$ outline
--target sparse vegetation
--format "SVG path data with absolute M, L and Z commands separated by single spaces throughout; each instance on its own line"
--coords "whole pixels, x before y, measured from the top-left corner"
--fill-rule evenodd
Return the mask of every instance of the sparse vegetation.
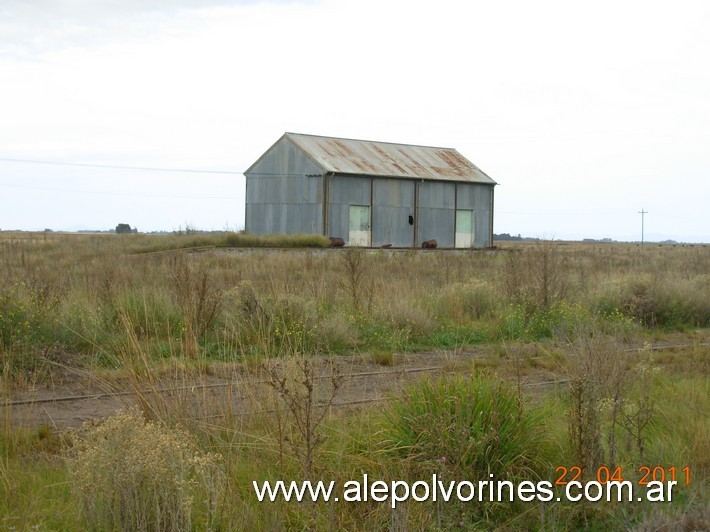
M 709 521 L 705 500 L 710 470 L 709 373 L 710 248 L 605 244 L 515 243 L 495 252 L 440 252 L 330 249 L 322 237 L 256 237 L 234 233 L 206 234 L 190 230 L 174 235 L 82 235 L 0 233 L 0 527 L 20 529 L 409 529 L 494 528 L 512 529 L 661 528 L 680 516 L 694 527 Z M 557 466 L 582 466 L 587 479 L 595 477 L 598 466 L 619 467 L 635 481 L 641 466 L 691 468 L 692 484 L 679 487 L 672 504 L 608 505 L 559 502 L 500 505 L 409 503 L 395 509 L 371 501 L 355 504 L 257 503 L 250 482 L 310 477 L 341 482 L 369 473 L 371 478 L 417 480 L 432 472 L 452 480 L 473 480 L 490 473 L 513 480 L 557 479 Z M 126 389 L 141 410 L 114 416 L 73 433 L 47 423 L 24 427 L 15 422 L 9 401 L 77 373 L 105 390 Z M 329 365 L 349 353 L 372 371 L 405 372 L 411 351 L 428 351 L 442 363 L 435 377 L 428 372 L 392 397 L 370 404 L 369 386 L 363 385 L 356 408 L 340 408 L 339 394 L 356 388 Z M 220 372 L 235 379 L 234 389 L 218 400 L 198 388 Z M 678 342 L 684 348 L 655 350 Z
M 194 446 L 189 435 L 178 429 L 171 429 L 145 420 L 138 412 L 118 412 L 96 426 L 85 426 L 82 430 L 71 433 L 72 445 L 67 452 L 67 463 L 71 480 L 88 526 L 93 530 L 107 529 L 145 531 L 155 530 L 178 531 L 190 529 L 192 525 L 193 506 L 205 504 L 206 528 L 214 528 L 221 488 L 220 473 L 216 455 L 202 453 Z

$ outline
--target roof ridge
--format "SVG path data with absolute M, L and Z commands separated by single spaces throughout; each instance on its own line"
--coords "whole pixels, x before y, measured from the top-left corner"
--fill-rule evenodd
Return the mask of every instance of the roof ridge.
M 435 146 L 416 144 L 410 144 L 398 142 L 380 141 L 342 137 L 301 133 L 293 132 L 285 132 L 284 135 L 295 136 L 302 136 L 320 138 L 334 140 L 340 140 L 371 143 L 378 144 L 386 144 L 396 146 L 408 146 L 422 148 L 440 149 L 442 150 L 457 151 L 455 148 L 439 146 Z

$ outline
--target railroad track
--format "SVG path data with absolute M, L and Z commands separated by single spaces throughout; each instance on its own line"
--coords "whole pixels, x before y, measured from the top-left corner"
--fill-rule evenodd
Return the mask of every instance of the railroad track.
M 29 398 L 0 402 L 0 408 L 27 406 L 56 403 L 93 400 L 106 399 L 138 395 L 167 394 L 189 391 L 226 388 L 236 388 L 246 384 L 250 386 L 268 384 L 270 380 L 264 379 L 260 379 L 247 382 L 235 380 L 226 382 L 195 384 L 127 390 L 119 390 L 84 394 Z M 356 379 L 368 377 L 379 377 L 388 375 L 398 377 L 409 374 L 424 373 L 434 373 L 444 370 L 444 365 L 429 366 L 379 371 L 365 371 L 349 373 L 340 373 L 339 376 L 348 379 Z M 655 345 L 620 350 L 627 353 L 649 351 L 658 351 L 670 349 L 681 349 L 701 346 L 708 347 L 710 343 Z M 369 398 L 340 401 L 330 404 L 334 407 L 373 403 L 387 400 L 386 396 Z M 568 383 L 568 378 L 535 382 L 528 382 L 521 385 L 522 388 L 529 388 L 558 385 Z M 332 378 L 332 374 L 324 374 L 313 377 L 319 380 Z M 250 396 L 236 396 L 231 399 L 248 399 Z M 530 357 L 525 360 L 534 360 L 545 357 Z
M 16 400 L 0 403 L 0 407 L 27 405 L 96 399 L 108 398 L 134 395 L 138 393 L 150 394 L 155 393 L 166 393 L 191 390 L 234 387 L 245 384 L 243 382 L 231 381 L 222 383 L 198 384 L 172 387 L 146 388 L 142 390 L 114 391 L 90 394 L 24 399 Z M 391 375 L 397 375 L 413 373 L 432 372 L 442 370 L 444 366 L 431 366 L 418 368 L 407 368 L 398 370 L 374 372 L 360 372 L 338 375 L 345 378 L 360 378 L 368 376 Z M 248 385 L 269 384 L 268 380 L 260 379 L 255 381 L 249 381 Z M 313 379 L 321 380 L 333 377 L 330 375 L 318 375 Z

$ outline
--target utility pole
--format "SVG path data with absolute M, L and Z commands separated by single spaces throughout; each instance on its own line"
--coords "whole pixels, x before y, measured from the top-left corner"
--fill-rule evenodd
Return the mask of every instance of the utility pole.
M 641 214 L 642 220 L 642 225 L 641 230 L 642 228 L 641 235 L 641 247 L 643 250 L 644 240 L 644 215 L 648 213 L 648 211 L 645 211 L 642 207 L 642 210 L 637 213 Z

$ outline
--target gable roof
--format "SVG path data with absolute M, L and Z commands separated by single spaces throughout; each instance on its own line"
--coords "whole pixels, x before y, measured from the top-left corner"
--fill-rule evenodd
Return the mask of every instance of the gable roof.
M 430 147 L 329 137 L 294 133 L 285 133 L 282 138 L 287 139 L 309 156 L 323 171 L 338 174 L 388 177 L 471 182 L 494 185 L 497 183 L 453 148 Z

